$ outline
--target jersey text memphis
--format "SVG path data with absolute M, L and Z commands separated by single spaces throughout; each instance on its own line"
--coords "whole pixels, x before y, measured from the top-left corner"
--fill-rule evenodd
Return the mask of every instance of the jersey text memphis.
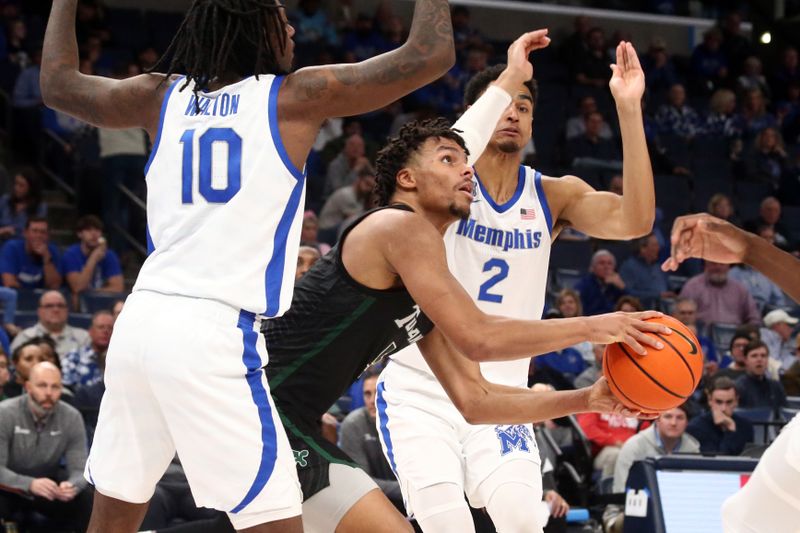
M 444 236 L 449 269 L 483 311 L 490 314 L 522 319 L 540 319 L 543 313 L 551 242 L 551 216 L 541 182 L 541 174 L 527 167 L 520 167 L 517 188 L 512 198 L 502 205 L 497 205 L 487 193 L 476 175 L 475 195 L 469 219 L 456 222 L 449 227 Z M 515 361 L 481 363 L 481 371 L 488 381 L 511 386 L 525 386 L 527 381 L 529 359 Z M 392 356 L 395 361 L 431 373 L 415 344 Z
M 217 300 L 237 308 L 271 317 L 279 315 L 288 308 L 292 297 L 296 257 L 299 244 L 305 177 L 288 159 L 278 130 L 277 97 L 283 79 L 269 74 L 245 79 L 216 91 L 195 97 L 192 84 L 182 91 L 183 78 L 174 82 L 166 94 L 161 112 L 160 129 L 145 171 L 148 190 L 147 212 L 150 253 L 142 268 L 134 289 Z

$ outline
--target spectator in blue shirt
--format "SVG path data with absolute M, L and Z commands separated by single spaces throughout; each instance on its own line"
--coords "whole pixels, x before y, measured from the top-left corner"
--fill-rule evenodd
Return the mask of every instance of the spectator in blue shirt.
M 687 432 L 697 439 L 700 444 L 700 453 L 714 453 L 728 455 L 741 455 L 747 443 L 753 442 L 754 438 L 753 426 L 748 420 L 734 413 L 738 405 L 738 393 L 732 379 L 723 376 L 712 380 L 707 390 L 709 410 L 691 420 L 687 428 Z
M 630 257 L 624 261 L 620 269 L 620 274 L 625 284 L 628 293 L 640 299 L 646 309 L 655 307 L 660 298 L 674 297 L 674 293 L 668 290 L 666 274 L 660 269 L 659 255 L 660 247 L 655 234 L 651 233 L 637 241 L 637 255 Z
M 92 386 L 102 381 L 105 364 L 105 357 L 113 330 L 114 319 L 110 311 L 103 310 L 97 312 L 93 315 L 91 325 L 88 330 L 90 343 L 68 353 L 62 360 L 63 381 L 64 385 L 77 388 Z
M 670 87 L 668 97 L 668 103 L 660 107 L 656 116 L 656 122 L 660 133 L 679 137 L 688 140 L 692 138 L 700 132 L 701 128 L 700 118 L 697 112 L 691 107 L 686 104 L 686 92 L 684 86 L 677 82 Z
M 600 249 L 592 256 L 589 273 L 579 281 L 575 288 L 579 292 L 584 313 L 587 316 L 612 312 L 617 301 L 625 292 L 626 288 L 625 283 L 621 277 L 616 271 L 616 259 L 608 250 Z
M 0 238 L 21 238 L 29 216 L 45 217 L 47 212 L 46 204 L 42 202 L 42 195 L 41 184 L 37 173 L 32 167 L 21 167 L 14 172 L 13 191 L 0 197 Z
M 721 49 L 722 41 L 722 32 L 717 28 L 711 28 L 704 35 L 704 41 L 695 48 L 692 54 L 691 61 L 692 76 L 699 92 L 709 94 L 726 83 L 729 78 L 729 68 L 727 58 Z
M 49 242 L 49 230 L 48 223 L 44 218 L 38 217 L 29 218 L 23 233 L 23 239 L 17 239 L 6 242 L 0 250 L 0 271 L 4 287 L 16 288 L 37 289 L 41 288 L 58 289 L 62 283 L 62 276 L 60 259 L 56 246 Z
M 71 246 L 64 252 L 63 261 L 63 268 L 67 282 L 73 294 L 73 303 L 77 302 L 77 295 L 83 291 L 88 290 L 107 292 L 122 292 L 124 288 L 122 272 L 119 259 L 116 253 L 108 248 L 106 241 L 103 236 L 103 222 L 97 217 L 93 215 L 87 215 L 80 218 L 77 223 L 77 235 L 80 242 Z

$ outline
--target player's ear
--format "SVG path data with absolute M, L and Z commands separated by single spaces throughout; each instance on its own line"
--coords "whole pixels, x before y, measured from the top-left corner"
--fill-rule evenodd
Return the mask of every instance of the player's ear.
M 397 188 L 405 190 L 410 190 L 416 188 L 416 177 L 414 172 L 409 168 L 403 168 L 398 172 L 396 177 L 397 183 Z

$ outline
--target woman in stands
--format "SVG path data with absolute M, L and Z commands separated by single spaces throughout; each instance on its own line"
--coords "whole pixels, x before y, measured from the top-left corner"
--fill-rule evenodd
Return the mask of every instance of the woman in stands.
M 11 193 L 0 196 L 0 238 L 5 239 L 20 237 L 29 217 L 45 217 L 47 213 L 47 207 L 42 201 L 42 188 L 36 171 L 29 167 L 22 167 L 15 172 Z

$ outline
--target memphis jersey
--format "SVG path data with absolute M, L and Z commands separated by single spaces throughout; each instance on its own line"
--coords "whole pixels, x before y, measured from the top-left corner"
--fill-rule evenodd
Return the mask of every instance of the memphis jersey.
M 526 320 L 541 319 L 544 309 L 546 285 L 551 244 L 552 223 L 539 172 L 527 167 L 520 166 L 517 187 L 512 199 L 499 206 L 489 195 L 477 175 L 474 184 L 474 197 L 469 218 L 452 224 L 444 235 L 448 264 L 451 272 L 485 313 Z M 491 382 L 512 386 L 524 386 L 527 382 L 529 359 L 512 361 L 481 363 L 481 372 Z M 391 357 L 397 362 L 432 373 L 415 344 Z
M 269 317 L 281 315 L 291 303 L 304 200 L 304 175 L 289 160 L 278 130 L 277 97 L 283 78 L 262 74 L 258 79 L 251 77 L 213 92 L 193 94 L 193 82 L 180 91 L 185 80 L 179 79 L 170 86 L 163 100 L 159 130 L 145 173 L 148 190 L 147 214 L 149 255 L 142 268 L 134 289 L 217 300 L 233 307 Z

